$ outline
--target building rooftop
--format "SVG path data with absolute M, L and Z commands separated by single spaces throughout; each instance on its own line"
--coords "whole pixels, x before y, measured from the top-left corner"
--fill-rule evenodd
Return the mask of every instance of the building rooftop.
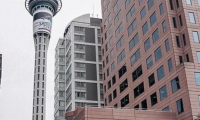
M 148 110 L 129 108 L 117 108 L 107 107 L 103 108 L 93 107 L 85 107 L 83 108 L 78 108 L 74 111 L 67 112 L 65 115 L 66 119 L 67 120 L 95 120 L 117 120 L 176 120 L 175 113 L 171 111 L 165 112 L 166 111 L 156 110 Z

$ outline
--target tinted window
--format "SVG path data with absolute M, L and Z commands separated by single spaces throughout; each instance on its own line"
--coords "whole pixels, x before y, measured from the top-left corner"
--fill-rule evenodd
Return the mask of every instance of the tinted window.
M 157 20 L 155 11 L 150 17 L 150 21 L 151 27 Z
M 148 23 L 147 22 L 142 26 L 143 36 L 148 30 Z
M 152 56 L 150 56 L 146 59 L 147 69 L 151 67 L 153 64 Z
M 196 84 L 199 85 L 200 85 L 200 73 L 196 72 L 195 71 L 195 76 Z
M 133 47 L 137 44 L 139 40 L 138 33 L 132 38 L 132 39 L 129 43 L 129 48 L 131 51 Z
M 182 113 L 183 112 L 184 112 L 183 102 L 181 98 L 179 101 L 178 99 L 177 103 L 176 101 L 178 114 Z
M 129 105 L 129 95 L 126 95 L 125 97 L 121 99 L 121 107 L 123 107 L 127 105 L 128 103 Z
M 143 8 L 140 12 L 141 19 L 145 17 L 146 13 L 146 8 L 144 6 Z
M 149 37 L 144 43 L 145 51 L 147 51 L 151 46 Z
M 138 96 L 144 92 L 144 83 L 141 83 L 141 84 L 137 86 L 134 90 L 134 98 L 138 97 Z
M 198 32 L 197 31 L 193 31 L 193 38 L 194 42 L 195 42 L 199 43 L 199 39 Z
M 167 94 L 167 90 L 166 86 L 162 86 L 164 87 L 160 88 L 159 93 L 160 91 L 160 98 L 161 100 L 165 99 L 168 95 Z
M 151 8 L 154 4 L 154 0 L 149 0 L 148 3 L 148 9 L 152 9 Z
M 123 81 L 120 85 L 120 94 L 122 92 L 128 87 L 128 83 L 127 79 Z
M 131 65 L 133 65 L 139 60 L 141 55 L 140 54 L 140 49 L 138 49 L 131 57 Z
M 135 6 L 134 4 L 128 12 L 126 16 L 127 21 L 129 21 L 131 17 L 132 17 L 136 10 L 135 11 Z
M 150 87 L 155 84 L 155 80 L 154 73 L 152 74 L 148 77 L 149 84 L 149 88 Z
M 162 2 L 159 6 L 161 16 L 164 12 L 164 10 Z
M 151 102 L 151 104 L 152 106 L 156 104 L 157 102 L 157 96 L 156 92 L 154 93 L 150 96 Z
M 169 71 L 172 71 L 173 69 L 172 59 L 170 58 L 168 61 L 168 67 Z
M 173 93 L 180 89 L 180 87 L 179 78 L 177 77 L 171 81 L 172 89 L 172 91 Z
M 156 49 L 154 53 L 155 55 L 155 61 L 158 61 L 162 56 L 162 52 L 160 47 Z
M 165 44 L 166 52 L 170 50 L 170 46 L 168 38 L 165 42 Z
M 134 81 L 140 77 L 143 73 L 142 70 L 142 66 L 141 65 L 132 73 L 132 77 L 133 81 Z
M 159 38 L 159 33 L 157 28 L 152 34 L 153 43 L 155 43 Z
M 158 80 L 161 80 L 165 75 L 164 71 L 164 67 L 162 65 L 161 67 L 157 69 L 157 74 Z
M 130 35 L 136 28 L 137 24 L 137 20 L 135 18 L 134 20 L 128 28 L 128 35 Z

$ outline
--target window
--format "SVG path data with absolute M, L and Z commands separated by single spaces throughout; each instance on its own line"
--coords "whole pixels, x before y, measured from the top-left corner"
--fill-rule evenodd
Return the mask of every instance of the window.
M 142 10 L 140 12 L 141 19 L 143 19 L 144 18 L 146 14 L 146 10 L 145 5 Z
M 193 73 L 195 74 L 195 78 L 197 86 L 198 85 L 200 85 L 200 73 L 198 72 Z
M 148 23 L 147 22 L 142 26 L 143 36 L 148 30 Z
M 192 5 L 191 0 L 186 0 L 186 4 L 187 4 L 191 5 L 191 3 Z
M 155 61 L 158 61 L 162 56 L 162 54 L 161 47 L 159 47 L 155 50 L 154 55 L 155 53 Z
M 176 5 L 178 9 L 179 7 L 179 0 L 176 0 Z
M 159 89 L 160 95 L 160 100 L 161 100 L 165 99 L 168 95 L 167 94 L 167 90 L 166 86 L 163 86 L 163 87 Z
M 152 56 L 153 55 L 149 56 L 146 60 L 147 69 L 151 67 L 153 64 Z
M 127 71 L 126 67 L 126 63 L 125 65 L 123 65 L 121 69 L 118 71 L 119 77 L 119 78 L 123 76 L 126 72 Z
M 119 64 L 125 57 L 125 49 L 118 55 L 117 60 Z
M 189 57 L 189 56 L 190 55 L 186 54 L 186 62 L 190 62 Z
M 117 93 L 116 88 L 113 92 L 113 99 L 115 99 L 117 97 Z
M 128 87 L 128 83 L 127 79 L 123 81 L 120 85 L 120 94 L 122 92 Z
M 144 43 L 145 51 L 147 51 L 151 46 L 149 37 Z
M 191 23 L 195 23 L 195 19 L 194 14 L 193 12 L 189 12 L 189 18 Z
M 115 3 L 113 10 L 114 8 L 114 12 L 116 12 L 120 5 L 121 0 L 117 0 L 116 5 Z
M 141 104 L 142 109 L 147 109 L 147 100 L 146 99 L 142 101 Z
M 122 30 L 123 28 L 122 22 L 118 27 L 115 32 L 115 35 L 118 36 Z
M 171 60 L 171 57 L 168 61 L 168 66 L 169 72 L 173 70 L 172 58 Z
M 152 73 L 148 78 L 149 83 L 149 87 L 150 87 L 155 84 L 155 80 L 154 73 Z
M 179 18 L 180 26 L 183 26 L 182 18 L 180 14 Z
M 186 42 L 185 34 L 182 34 L 182 37 L 184 46 L 186 46 L 187 43 Z
M 112 88 L 111 87 L 111 81 L 108 81 L 107 85 L 108 83 L 107 87 L 108 85 L 108 89 Z
M 200 95 L 198 96 L 199 102 L 200 104 Z
M 116 16 L 114 20 L 115 25 L 121 18 L 122 16 L 121 9 Z
M 154 93 L 150 96 L 151 102 L 151 104 L 152 106 L 156 104 L 157 102 L 157 96 L 156 92 Z
M 161 80 L 165 75 L 164 71 L 164 67 L 162 65 L 161 67 L 157 69 L 157 76 L 158 80 Z
M 169 112 L 170 110 L 169 106 L 168 106 L 164 108 L 163 107 L 162 111 Z
M 132 0 L 126 0 L 125 3 L 125 8 L 127 8 L 129 4 L 130 4 Z
M 173 93 L 180 89 L 180 87 L 179 78 L 177 77 L 171 81 L 172 91 Z
M 142 82 L 141 84 L 137 86 L 134 90 L 134 98 L 138 97 L 138 96 L 144 92 L 144 83 Z
M 130 25 L 128 28 L 128 35 L 130 35 L 136 28 L 137 24 L 137 20 L 135 18 L 134 20 Z
M 194 42 L 200 43 L 199 42 L 199 36 L 197 31 L 193 31 L 193 38 Z
M 107 72 L 107 76 L 109 76 L 110 72 L 110 67 L 108 67 Z
M 148 9 L 152 9 L 151 8 L 154 4 L 154 0 L 148 0 Z
M 124 41 L 124 37 L 122 36 L 118 42 L 117 41 L 116 48 L 118 49 L 123 45 Z
M 112 101 L 112 95 L 111 93 L 108 97 L 109 103 Z
M 165 39 L 165 45 L 166 51 L 167 53 L 170 49 L 170 46 L 168 38 L 166 41 Z
M 143 74 L 142 69 L 142 65 L 140 65 L 132 74 L 132 78 L 134 82 L 136 79 L 137 79 Z
M 134 46 L 138 43 L 139 39 L 138 34 L 138 32 L 132 39 L 129 43 L 129 49 L 132 50 Z
M 176 36 L 176 39 L 177 47 L 181 47 L 179 39 L 179 36 Z
M 172 17 L 173 23 L 174 28 L 177 28 L 176 19 L 175 17 Z
M 139 108 L 139 104 L 133 107 L 136 109 Z
M 195 52 L 197 53 L 197 58 L 199 64 L 200 62 L 200 52 Z
M 154 12 L 150 17 L 150 22 L 151 26 L 157 21 L 156 14 L 156 12 Z
M 132 17 L 136 10 L 135 7 L 135 6 L 134 4 L 128 12 L 126 16 L 127 21 L 129 21 L 131 17 Z
M 111 72 L 114 71 L 115 67 L 115 63 L 113 62 L 111 65 Z
M 108 43 L 106 43 L 105 48 L 106 52 L 108 49 Z
M 110 52 L 110 57 L 111 59 L 114 55 L 114 51 L 113 48 Z
M 181 98 L 180 100 L 176 101 L 178 114 L 182 114 L 180 113 L 184 112 L 183 102 Z
M 131 56 L 130 60 L 131 58 L 131 65 L 133 65 L 139 60 L 141 55 L 140 54 L 140 49 L 139 49 Z
M 125 97 L 121 99 L 121 107 L 125 107 L 128 103 L 129 105 L 129 95 L 126 95 Z
M 171 11 L 172 10 L 174 10 L 173 4 L 173 0 L 169 0 L 170 4 Z
M 115 74 L 112 78 L 112 84 L 115 84 L 116 83 L 116 79 Z
M 179 56 L 179 60 L 180 64 L 183 63 L 183 59 L 182 56 Z
M 138 0 L 139 2 L 140 5 L 143 1 L 144 0 Z
M 166 21 L 163 21 L 162 24 L 163 32 L 167 31 Z
M 153 43 L 155 43 L 159 38 L 159 33 L 157 28 L 152 34 Z
M 159 6 L 160 14 L 161 16 L 164 12 L 164 10 L 162 2 Z

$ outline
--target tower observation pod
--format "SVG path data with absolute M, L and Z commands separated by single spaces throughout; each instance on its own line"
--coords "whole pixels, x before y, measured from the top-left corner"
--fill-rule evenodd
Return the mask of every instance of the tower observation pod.
M 46 102 L 46 74 L 47 66 L 46 68 L 47 62 L 47 52 L 49 44 L 51 34 L 52 24 L 52 19 L 60 10 L 62 6 L 62 1 L 60 0 L 26 0 L 25 2 L 25 6 L 27 10 L 33 17 L 33 34 L 35 49 L 35 59 L 34 82 L 33 99 L 33 103 L 32 120 L 45 120 Z

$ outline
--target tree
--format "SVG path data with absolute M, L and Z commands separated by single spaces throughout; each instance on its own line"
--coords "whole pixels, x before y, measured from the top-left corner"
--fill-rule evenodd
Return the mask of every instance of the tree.
M 198 114 L 196 119 L 193 120 L 200 120 L 200 114 Z

